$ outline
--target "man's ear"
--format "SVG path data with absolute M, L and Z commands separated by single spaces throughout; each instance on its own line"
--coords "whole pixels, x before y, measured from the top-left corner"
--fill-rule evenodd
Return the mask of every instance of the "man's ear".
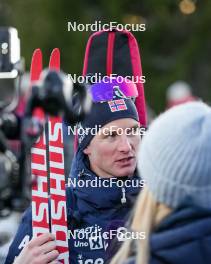
M 84 154 L 89 155 L 90 153 L 90 149 L 88 145 L 83 151 Z

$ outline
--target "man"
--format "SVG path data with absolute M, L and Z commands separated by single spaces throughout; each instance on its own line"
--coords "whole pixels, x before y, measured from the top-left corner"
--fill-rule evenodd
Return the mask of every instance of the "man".
M 73 162 L 67 189 L 67 206 L 69 237 L 70 259 L 70 263 L 87 264 L 91 263 L 96 264 L 103 264 L 107 259 L 111 257 L 108 253 L 111 243 L 117 234 L 117 228 L 123 227 L 136 198 L 142 186 L 140 179 L 136 174 L 136 154 L 140 139 L 139 121 L 137 112 L 134 104 L 131 99 L 123 99 L 106 102 L 93 103 L 91 111 L 84 121 L 79 124 L 78 131 L 79 146 Z M 57 263 L 56 259 L 58 255 L 54 238 L 51 234 L 45 234 L 31 240 L 32 235 L 31 218 L 31 209 L 28 209 L 24 216 L 20 227 L 12 244 L 5 264 L 13 263 L 15 256 L 18 256 L 14 263 L 19 264 L 37 263 L 41 264 L 50 263 Z

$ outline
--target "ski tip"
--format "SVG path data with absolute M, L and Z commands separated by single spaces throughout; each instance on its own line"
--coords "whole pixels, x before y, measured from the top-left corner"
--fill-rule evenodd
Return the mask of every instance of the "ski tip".
M 49 68 L 52 69 L 56 70 L 60 70 L 60 52 L 59 48 L 54 48 L 51 53 L 49 64 Z
M 34 61 L 36 60 L 36 62 L 42 60 L 42 52 L 40 48 L 36 48 L 38 49 L 35 49 L 33 53 L 31 63 L 32 61 L 31 66 L 32 66 Z
M 51 54 L 55 53 L 60 54 L 60 52 L 59 48 L 55 48 L 53 49 Z
M 36 54 L 41 54 L 42 53 L 40 48 L 38 48 L 34 50 L 33 55 Z
M 31 62 L 30 73 L 30 80 L 33 81 L 39 80 L 40 75 L 42 71 L 42 53 L 41 49 L 37 48 L 39 49 L 36 49 L 33 53 Z

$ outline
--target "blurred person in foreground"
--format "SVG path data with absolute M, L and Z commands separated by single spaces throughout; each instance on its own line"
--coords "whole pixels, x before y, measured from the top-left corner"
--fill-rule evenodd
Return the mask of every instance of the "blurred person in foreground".
M 163 263 L 174 264 L 206 264 L 211 263 L 211 153 L 211 108 L 202 102 L 192 102 L 177 106 L 172 108 L 163 114 L 154 121 L 143 139 L 138 156 L 138 167 L 143 178 L 146 182 L 146 186 L 139 196 L 136 205 L 131 225 L 131 232 L 145 232 L 145 239 L 141 240 L 139 239 L 127 240 L 113 259 L 112 264 L 159 264 Z

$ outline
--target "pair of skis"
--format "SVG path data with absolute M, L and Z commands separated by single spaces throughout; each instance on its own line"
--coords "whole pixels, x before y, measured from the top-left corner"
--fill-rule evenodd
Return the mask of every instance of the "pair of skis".
M 33 118 L 37 118 L 45 123 L 44 131 L 33 146 L 31 150 L 31 172 L 34 183 L 32 187 L 32 221 L 33 237 L 39 236 L 41 234 L 50 232 L 56 236 L 57 249 L 60 254 L 58 259 L 58 263 L 69 263 L 68 235 L 67 222 L 65 181 L 64 162 L 64 154 L 62 121 L 61 117 L 57 117 L 47 116 L 40 108 L 36 108 L 33 113 Z M 42 53 L 40 49 L 36 49 L 33 54 L 31 65 L 30 75 L 31 85 L 35 82 L 39 80 L 43 69 L 42 60 Z M 49 70 L 53 70 L 60 71 L 60 53 L 59 49 L 54 49 L 51 54 L 49 62 Z

